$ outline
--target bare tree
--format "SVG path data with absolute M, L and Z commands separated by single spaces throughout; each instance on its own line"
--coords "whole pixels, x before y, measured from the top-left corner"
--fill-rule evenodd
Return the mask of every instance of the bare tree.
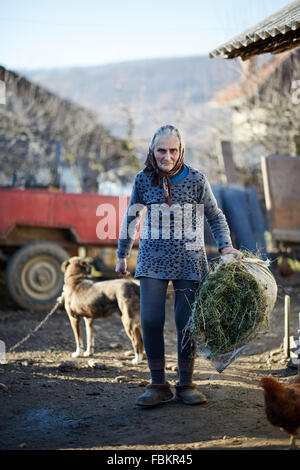
M 241 123 L 239 148 L 244 152 L 256 146 L 267 154 L 297 154 L 296 144 L 300 131 L 300 106 L 295 97 L 297 80 L 300 76 L 300 52 L 297 48 L 295 51 L 286 53 L 279 56 L 260 70 L 250 70 L 246 78 L 248 86 L 243 85 L 243 100 L 234 107 L 235 119 Z M 267 76 L 268 68 L 272 70 Z M 243 135 L 248 138 L 243 139 Z
M 6 104 L 0 106 L 0 148 L 1 172 L 8 180 L 13 179 L 16 184 L 23 185 L 28 181 L 33 181 L 39 170 L 44 169 L 50 171 L 50 180 L 47 184 L 54 185 L 57 172 L 57 142 L 61 142 L 62 151 L 61 156 L 61 163 L 72 166 L 80 190 L 96 190 L 96 179 L 99 172 L 121 167 L 120 162 L 129 164 L 128 173 L 134 160 L 134 153 L 129 154 L 126 141 L 112 137 L 104 128 L 99 125 L 95 114 L 62 99 L 16 74 L 0 67 L 0 79 L 5 82 L 7 91 Z M 79 167 L 83 167 L 85 183 L 79 172 Z

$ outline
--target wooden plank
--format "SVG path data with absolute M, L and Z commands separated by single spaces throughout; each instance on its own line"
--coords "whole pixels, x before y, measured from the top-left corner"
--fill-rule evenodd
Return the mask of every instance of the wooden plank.
M 290 296 L 286 295 L 285 294 L 284 313 L 284 318 L 285 324 L 284 331 L 285 329 L 284 338 L 284 353 L 286 358 L 290 358 Z
M 299 182 L 300 170 L 300 156 L 276 155 L 270 155 L 262 159 L 262 168 L 266 207 L 271 216 L 271 225 L 272 229 L 285 230 L 299 230 L 300 224 L 300 186 Z
M 274 238 L 279 241 L 283 241 L 296 242 L 294 243 L 300 242 L 300 230 L 283 230 L 273 229 L 272 232 Z
M 266 214 L 269 227 L 272 229 L 272 218 L 271 214 L 272 206 L 272 200 L 270 190 L 269 178 L 268 174 L 267 163 L 267 157 L 263 156 L 261 158 L 261 167 L 263 183 L 263 187 L 265 200 L 266 210 Z
M 233 157 L 231 142 L 229 141 L 221 141 L 221 150 L 223 159 L 225 174 L 226 175 L 227 183 L 233 183 L 238 182 L 238 180 L 234 164 Z

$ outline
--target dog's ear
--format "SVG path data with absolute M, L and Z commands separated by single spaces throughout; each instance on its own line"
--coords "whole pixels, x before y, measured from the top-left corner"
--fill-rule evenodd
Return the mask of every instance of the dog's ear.
M 69 260 L 65 260 L 61 265 L 61 271 L 64 272 L 65 272 L 67 268 L 70 263 L 69 264 Z

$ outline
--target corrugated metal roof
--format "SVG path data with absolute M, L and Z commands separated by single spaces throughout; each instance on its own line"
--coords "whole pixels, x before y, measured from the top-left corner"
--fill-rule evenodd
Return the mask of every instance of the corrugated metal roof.
M 260 54 L 268 52 L 277 53 L 296 47 L 300 44 L 300 0 L 296 0 L 272 15 L 212 51 L 209 55 L 212 58 L 219 56 L 227 58 L 234 58 L 239 56 L 244 60 L 254 55 Z

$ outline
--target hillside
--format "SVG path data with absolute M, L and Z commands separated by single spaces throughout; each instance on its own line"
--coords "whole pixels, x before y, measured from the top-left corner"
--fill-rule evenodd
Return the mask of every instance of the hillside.
M 16 187 L 49 186 L 59 187 L 58 165 L 64 167 L 71 168 L 79 191 L 98 191 L 99 174 L 102 182 L 108 180 L 119 183 L 125 183 L 132 180 L 138 166 L 135 156 L 124 140 L 114 137 L 102 126 L 98 122 L 94 113 L 81 106 L 75 105 L 69 100 L 63 99 L 35 84 L 18 74 L 0 67 L 0 79 L 6 84 L 6 103 L 0 106 L 0 158 L 1 164 L 0 181 L 1 185 L 12 185 Z
M 233 61 L 229 62 L 224 60 L 212 60 L 205 56 L 194 57 L 138 60 L 90 67 L 80 67 L 44 70 L 22 71 L 29 78 L 64 97 L 96 110 L 103 105 L 111 104 L 118 94 L 127 102 L 132 102 L 141 99 L 148 103 L 152 103 L 163 96 L 167 99 L 178 99 L 188 94 L 189 102 L 202 103 L 211 99 L 216 91 L 225 87 L 239 76 L 240 70 L 239 62 Z
M 219 91 L 240 77 L 241 71 L 240 61 L 212 60 L 205 56 L 194 57 L 142 60 L 103 65 L 99 66 L 27 71 L 21 72 L 31 80 L 53 92 L 93 111 L 97 114 L 100 124 L 106 127 L 115 137 L 122 138 L 127 137 L 134 142 L 140 163 L 144 161 L 146 148 L 153 133 L 159 126 L 167 122 L 178 126 L 182 131 L 186 141 L 187 150 L 186 155 L 190 162 L 204 168 L 208 173 L 215 175 L 218 170 L 218 162 L 215 155 L 216 136 L 228 136 L 228 123 L 226 111 L 214 110 L 205 104 Z

